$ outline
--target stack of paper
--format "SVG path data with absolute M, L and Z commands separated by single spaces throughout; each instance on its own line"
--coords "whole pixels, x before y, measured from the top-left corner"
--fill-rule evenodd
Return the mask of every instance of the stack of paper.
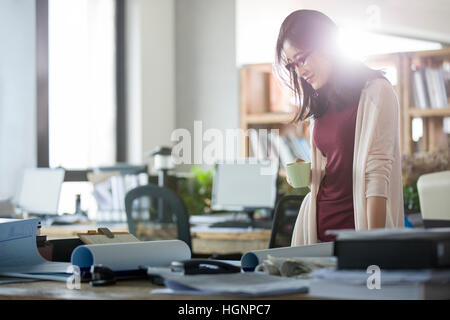
M 375 280 L 375 273 L 364 270 L 337 270 L 321 269 L 313 272 L 310 286 L 309 295 L 315 297 L 321 297 L 343 299 L 384 299 L 395 300 L 399 299 L 406 300 L 441 299 L 450 299 L 450 270 L 380 270 L 378 285 Z
M 138 270 L 140 266 L 168 266 L 173 261 L 191 259 L 191 252 L 189 246 L 181 240 L 149 241 L 83 245 L 79 246 L 72 252 L 71 263 L 53 262 L 47 261 L 39 254 L 36 244 L 36 238 L 38 219 L 17 220 L 13 219 L 0 219 L 0 276 L 16 277 L 62 281 L 66 281 L 75 272 L 73 266 L 77 266 L 82 270 L 89 270 L 92 265 L 97 264 L 103 265 L 114 271 L 127 271 Z
M 151 291 L 151 293 L 180 294 L 190 294 L 209 295 L 213 294 L 247 296 L 267 296 L 296 293 L 304 293 L 308 291 L 308 280 L 296 279 L 273 276 L 257 272 L 250 272 L 246 273 L 219 274 L 209 275 L 186 275 L 164 274 L 166 289 L 158 289 Z
M 36 244 L 36 239 L 38 219 L 27 219 L 23 220 L 13 219 L 0 219 L 0 275 L 4 276 L 37 278 L 41 279 L 65 281 L 70 276 L 69 263 L 51 262 L 47 261 L 39 254 Z

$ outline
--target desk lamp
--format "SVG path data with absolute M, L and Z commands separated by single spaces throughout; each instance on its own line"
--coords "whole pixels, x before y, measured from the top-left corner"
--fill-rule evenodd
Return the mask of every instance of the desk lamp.
M 158 186 L 163 187 L 167 187 L 168 183 L 168 171 L 174 168 L 172 156 L 172 148 L 163 146 L 158 146 L 152 151 L 147 153 L 146 156 L 154 158 L 154 164 L 153 166 L 154 170 L 158 172 Z M 169 218 L 167 214 L 167 209 L 162 200 L 158 200 L 158 220 L 161 222 L 169 222 Z
M 153 150 L 146 155 L 154 158 L 154 163 L 153 167 L 158 173 L 158 185 L 162 187 L 167 186 L 167 181 L 168 171 L 174 168 L 174 166 L 171 154 L 172 150 L 171 148 L 162 146 L 158 146 Z

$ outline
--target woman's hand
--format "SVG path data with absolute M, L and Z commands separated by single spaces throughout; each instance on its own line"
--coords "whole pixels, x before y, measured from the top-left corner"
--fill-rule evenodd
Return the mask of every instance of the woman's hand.
M 286 176 L 286 180 L 288 184 L 292 187 L 292 185 L 288 176 Z M 296 162 L 304 162 L 304 160 L 300 158 L 296 158 L 295 161 Z

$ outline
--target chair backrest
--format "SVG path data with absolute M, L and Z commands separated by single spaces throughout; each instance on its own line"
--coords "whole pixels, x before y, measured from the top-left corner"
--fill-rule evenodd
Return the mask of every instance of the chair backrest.
M 305 196 L 297 195 L 287 195 L 279 199 L 275 207 L 273 219 L 272 229 L 269 244 L 269 249 L 274 248 L 290 246 L 292 234 L 300 207 L 303 200 Z
M 149 198 L 153 200 L 158 200 L 158 202 L 162 201 L 176 224 L 177 232 L 177 238 L 185 242 L 191 249 L 191 240 L 189 220 L 189 216 L 185 206 L 182 200 L 173 190 L 153 184 L 148 184 L 148 185 L 136 187 L 127 193 L 125 199 L 125 206 L 129 231 L 131 233 L 136 236 L 136 222 L 139 220 L 133 216 L 133 212 L 136 207 L 132 204 L 139 198 Z M 151 203 L 147 202 L 148 217 L 147 215 L 148 222 L 151 222 L 152 216 L 150 212 L 151 208 Z

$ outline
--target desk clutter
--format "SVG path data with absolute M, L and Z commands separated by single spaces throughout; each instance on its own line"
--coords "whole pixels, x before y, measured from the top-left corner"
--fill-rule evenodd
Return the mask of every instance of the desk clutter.
M 98 244 L 113 243 L 136 242 L 140 241 L 133 235 L 127 232 L 112 232 L 107 228 L 98 228 L 98 230 L 90 230 L 86 233 L 79 233 L 77 234 L 81 241 L 85 244 Z
M 358 232 L 345 230 L 333 232 L 337 237 L 334 243 L 334 254 L 337 260 L 337 266 L 336 270 L 328 269 L 317 269 L 311 275 L 309 291 L 310 296 L 344 299 L 420 299 L 450 299 L 450 228 L 425 229 L 404 229 L 378 229 Z
M 336 231 L 336 241 L 304 246 L 249 251 L 243 255 L 240 261 L 193 260 L 189 245 L 180 240 L 140 241 L 130 234 L 122 232 L 115 232 L 102 228 L 78 234 L 79 238 L 68 249 L 71 257 L 64 261 L 50 261 L 43 258 L 36 246 L 36 241 L 42 242 L 42 235 L 38 235 L 38 219 L 2 219 L 0 223 L 0 283 L 34 279 L 66 282 L 76 274 L 82 282 L 88 282 L 93 286 L 112 285 L 123 279 L 137 278 L 163 286 L 148 293 L 185 294 L 212 294 L 255 297 L 299 293 L 308 293 L 310 297 L 360 299 L 450 299 L 450 229 L 414 229 L 355 231 Z M 366 243 L 369 253 L 365 253 L 354 246 Z M 413 257 L 407 265 L 401 262 Z

